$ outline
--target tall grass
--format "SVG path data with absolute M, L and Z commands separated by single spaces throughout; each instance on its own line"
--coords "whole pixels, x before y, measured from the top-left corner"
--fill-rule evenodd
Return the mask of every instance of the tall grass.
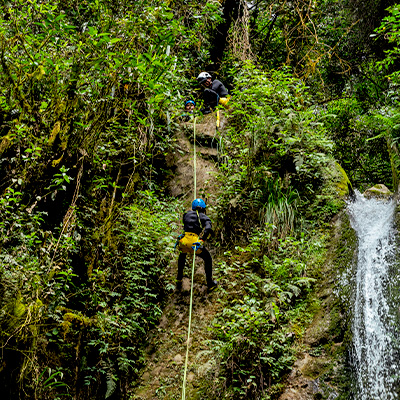
M 277 240 L 285 238 L 289 233 L 295 229 L 297 207 L 300 201 L 299 194 L 297 190 L 290 187 L 286 188 L 286 189 L 282 187 L 282 183 L 280 179 L 268 180 L 267 185 L 268 196 L 259 213 L 261 222 L 265 225 L 269 225 L 271 228 L 270 238 Z

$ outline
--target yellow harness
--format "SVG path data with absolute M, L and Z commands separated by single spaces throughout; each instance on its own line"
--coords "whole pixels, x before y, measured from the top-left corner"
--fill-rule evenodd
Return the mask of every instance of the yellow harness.
M 179 240 L 179 248 L 181 252 L 186 253 L 193 254 L 194 252 L 193 247 L 192 249 L 193 243 L 200 241 L 199 240 L 199 235 L 196 234 L 191 232 L 185 232 L 185 233 L 184 237 Z M 199 254 L 203 251 L 200 249 L 196 250 L 196 254 Z
M 186 253 L 192 254 L 194 253 L 194 249 L 192 247 L 194 242 L 195 243 L 200 241 L 199 235 L 191 232 L 185 232 L 185 235 L 180 239 L 179 240 L 179 248 L 181 252 Z M 201 225 L 200 217 L 198 211 L 196 210 L 197 215 L 199 224 Z M 196 254 L 199 254 L 203 251 L 199 248 L 198 250 L 197 248 Z

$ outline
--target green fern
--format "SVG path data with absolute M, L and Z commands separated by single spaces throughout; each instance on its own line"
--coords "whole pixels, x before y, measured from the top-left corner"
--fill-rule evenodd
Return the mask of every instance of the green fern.
M 106 384 L 107 388 L 105 396 L 105 399 L 107 399 L 111 397 L 114 393 L 116 389 L 117 386 L 116 379 L 111 371 L 107 372 L 107 379 Z

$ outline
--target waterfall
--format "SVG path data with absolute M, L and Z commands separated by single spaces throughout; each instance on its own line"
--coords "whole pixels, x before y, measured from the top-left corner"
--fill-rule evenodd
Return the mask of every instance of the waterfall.
M 398 399 L 398 376 L 400 372 L 400 361 L 398 357 L 398 338 L 395 334 L 395 316 L 397 312 L 390 297 L 390 293 L 393 285 L 398 287 L 398 273 L 393 273 L 393 262 L 395 251 L 394 213 L 396 205 L 394 200 L 385 201 L 381 200 L 364 198 L 360 193 L 356 193 L 356 200 L 348 204 L 348 211 L 352 226 L 358 237 L 358 245 L 357 268 L 355 275 L 355 283 L 354 304 L 352 324 L 352 345 L 351 356 L 356 378 L 356 382 L 353 389 L 355 400 L 391 400 Z

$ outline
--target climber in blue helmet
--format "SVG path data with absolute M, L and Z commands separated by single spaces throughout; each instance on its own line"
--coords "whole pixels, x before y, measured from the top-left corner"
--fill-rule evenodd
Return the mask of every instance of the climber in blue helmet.
M 193 113 L 194 109 L 196 104 L 194 100 L 190 99 L 188 100 L 186 100 L 184 104 L 185 108 L 185 111 Z
M 213 235 L 211 220 L 206 214 L 206 204 L 203 199 L 197 198 L 192 203 L 192 209 L 185 213 L 183 217 L 184 233 L 178 237 L 177 244 L 179 247 L 180 252 L 178 262 L 177 289 L 181 289 L 182 284 L 183 272 L 186 260 L 186 255 L 196 253 L 199 257 L 203 259 L 204 263 L 207 285 L 208 289 L 211 290 L 217 286 L 217 282 L 212 277 L 212 258 L 208 250 L 205 248 L 204 243 L 209 237 Z
M 190 99 L 184 101 L 184 112 L 181 116 L 181 120 L 182 122 L 186 122 L 191 121 L 194 117 L 194 109 L 196 104 L 194 100 Z

